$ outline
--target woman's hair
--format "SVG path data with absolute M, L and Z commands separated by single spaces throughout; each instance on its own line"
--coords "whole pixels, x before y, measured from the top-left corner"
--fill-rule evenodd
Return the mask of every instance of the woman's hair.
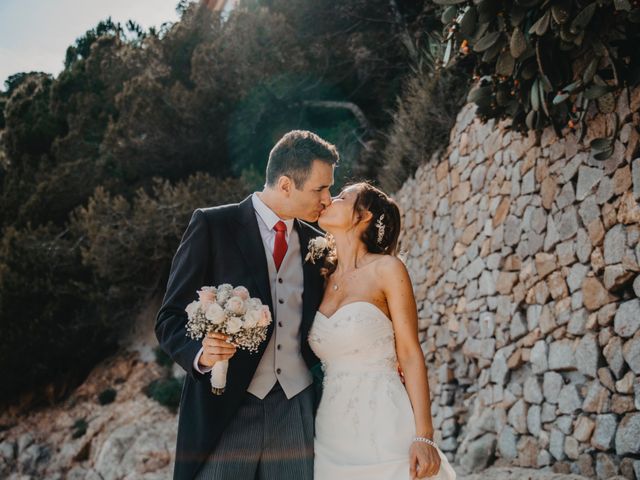
M 396 255 L 401 225 L 401 213 L 395 201 L 384 192 L 367 182 L 360 182 L 348 186 L 357 188 L 357 195 L 354 203 L 353 214 L 359 224 L 367 210 L 372 213 L 372 218 L 360 238 L 370 253 Z M 331 250 L 325 259 L 325 264 L 322 272 L 325 278 L 332 274 L 337 266 L 337 259 L 335 250 Z

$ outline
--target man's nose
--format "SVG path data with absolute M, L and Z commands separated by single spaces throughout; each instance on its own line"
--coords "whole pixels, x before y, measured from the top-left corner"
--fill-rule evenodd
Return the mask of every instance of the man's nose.
M 329 193 L 327 192 L 323 197 L 321 201 L 321 202 L 325 208 L 329 206 L 332 203 L 333 199 Z

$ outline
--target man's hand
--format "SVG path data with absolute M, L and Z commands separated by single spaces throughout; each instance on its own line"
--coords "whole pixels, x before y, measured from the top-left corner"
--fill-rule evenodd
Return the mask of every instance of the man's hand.
M 236 347 L 232 344 L 227 342 L 228 336 L 220 333 L 208 333 L 202 341 L 203 351 L 198 361 L 198 364 L 203 367 L 210 368 L 216 363 L 220 361 L 229 360 L 236 352 Z

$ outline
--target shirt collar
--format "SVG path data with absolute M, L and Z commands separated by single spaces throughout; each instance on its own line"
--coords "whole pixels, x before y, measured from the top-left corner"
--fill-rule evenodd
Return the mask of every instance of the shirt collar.
M 287 235 L 290 234 L 293 227 L 294 219 L 283 220 L 260 199 L 256 191 L 252 195 L 252 201 L 254 208 L 258 215 L 262 220 L 269 230 L 272 230 L 278 221 L 283 221 L 287 228 Z

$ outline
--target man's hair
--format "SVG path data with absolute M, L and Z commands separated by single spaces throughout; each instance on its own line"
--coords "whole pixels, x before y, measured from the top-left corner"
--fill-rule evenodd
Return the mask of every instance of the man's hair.
M 339 155 L 335 146 L 309 131 L 299 130 L 293 130 L 284 135 L 271 150 L 266 170 L 266 186 L 275 186 L 280 176 L 286 176 L 292 179 L 296 188 L 301 189 L 311 173 L 313 160 L 319 160 L 332 165 L 337 165 L 339 161 Z

